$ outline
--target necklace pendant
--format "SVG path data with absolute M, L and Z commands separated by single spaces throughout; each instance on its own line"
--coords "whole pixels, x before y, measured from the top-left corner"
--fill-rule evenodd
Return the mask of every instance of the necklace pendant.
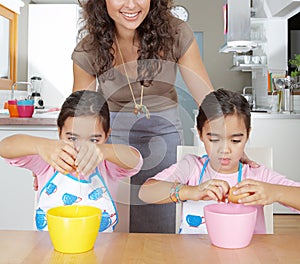
M 143 105 L 142 104 L 140 111 L 142 113 L 146 114 L 147 110 L 147 108 Z
M 150 113 L 148 109 L 145 105 L 141 105 L 141 111 L 140 109 L 141 113 L 144 113 L 145 114 L 147 119 L 150 119 Z
M 133 111 L 133 113 L 137 116 L 139 113 L 139 111 L 136 106 Z

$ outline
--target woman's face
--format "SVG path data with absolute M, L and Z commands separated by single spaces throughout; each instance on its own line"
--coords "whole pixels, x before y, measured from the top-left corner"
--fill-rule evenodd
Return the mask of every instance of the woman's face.
M 202 131 L 202 135 L 200 137 L 203 142 L 208 155 L 210 159 L 210 164 L 213 169 L 221 173 L 235 173 L 238 169 L 238 163 L 244 152 L 245 145 L 248 139 L 246 126 L 244 120 L 240 117 L 236 115 L 229 115 L 225 117 L 221 117 L 211 121 L 206 121 L 203 127 Z
M 115 22 L 117 29 L 121 29 L 134 30 L 140 26 L 140 25 L 148 14 L 150 7 L 150 0 L 106 0 L 107 10 L 109 15 Z
M 106 135 L 104 129 L 103 131 L 103 126 L 98 117 L 94 116 L 80 116 L 78 117 L 68 117 L 65 122 L 60 132 L 60 138 L 63 140 L 70 141 L 75 143 L 79 143 L 85 141 L 90 141 L 97 144 L 102 144 L 106 142 L 108 135 Z

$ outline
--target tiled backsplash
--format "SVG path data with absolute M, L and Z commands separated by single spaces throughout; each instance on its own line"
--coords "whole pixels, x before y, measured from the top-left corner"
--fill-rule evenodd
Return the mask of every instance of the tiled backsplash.
M 11 90 L 0 90 L 0 109 L 3 109 L 4 105 L 5 102 L 11 99 Z M 15 99 L 23 99 L 27 97 L 27 91 L 20 91 L 16 90 L 15 89 L 14 94 Z

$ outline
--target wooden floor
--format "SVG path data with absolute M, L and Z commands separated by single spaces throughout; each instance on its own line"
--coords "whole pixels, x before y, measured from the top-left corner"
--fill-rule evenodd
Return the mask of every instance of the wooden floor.
M 274 214 L 273 220 L 274 222 L 274 233 L 277 234 L 283 234 L 300 233 L 300 215 L 296 214 Z

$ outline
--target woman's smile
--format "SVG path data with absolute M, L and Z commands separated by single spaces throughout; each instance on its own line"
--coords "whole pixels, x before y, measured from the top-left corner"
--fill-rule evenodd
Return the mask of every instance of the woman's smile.
M 117 28 L 124 30 L 124 28 L 131 30 L 135 30 L 142 23 L 149 12 L 150 6 L 150 0 L 140 0 L 130 1 L 122 0 L 124 1 L 116 0 L 106 0 L 107 10 L 109 15 L 114 21 Z
M 129 13 L 130 12 L 120 12 L 125 18 L 126 19 L 131 19 L 129 20 L 136 19 L 137 18 L 140 12 L 131 13 L 133 12 Z

